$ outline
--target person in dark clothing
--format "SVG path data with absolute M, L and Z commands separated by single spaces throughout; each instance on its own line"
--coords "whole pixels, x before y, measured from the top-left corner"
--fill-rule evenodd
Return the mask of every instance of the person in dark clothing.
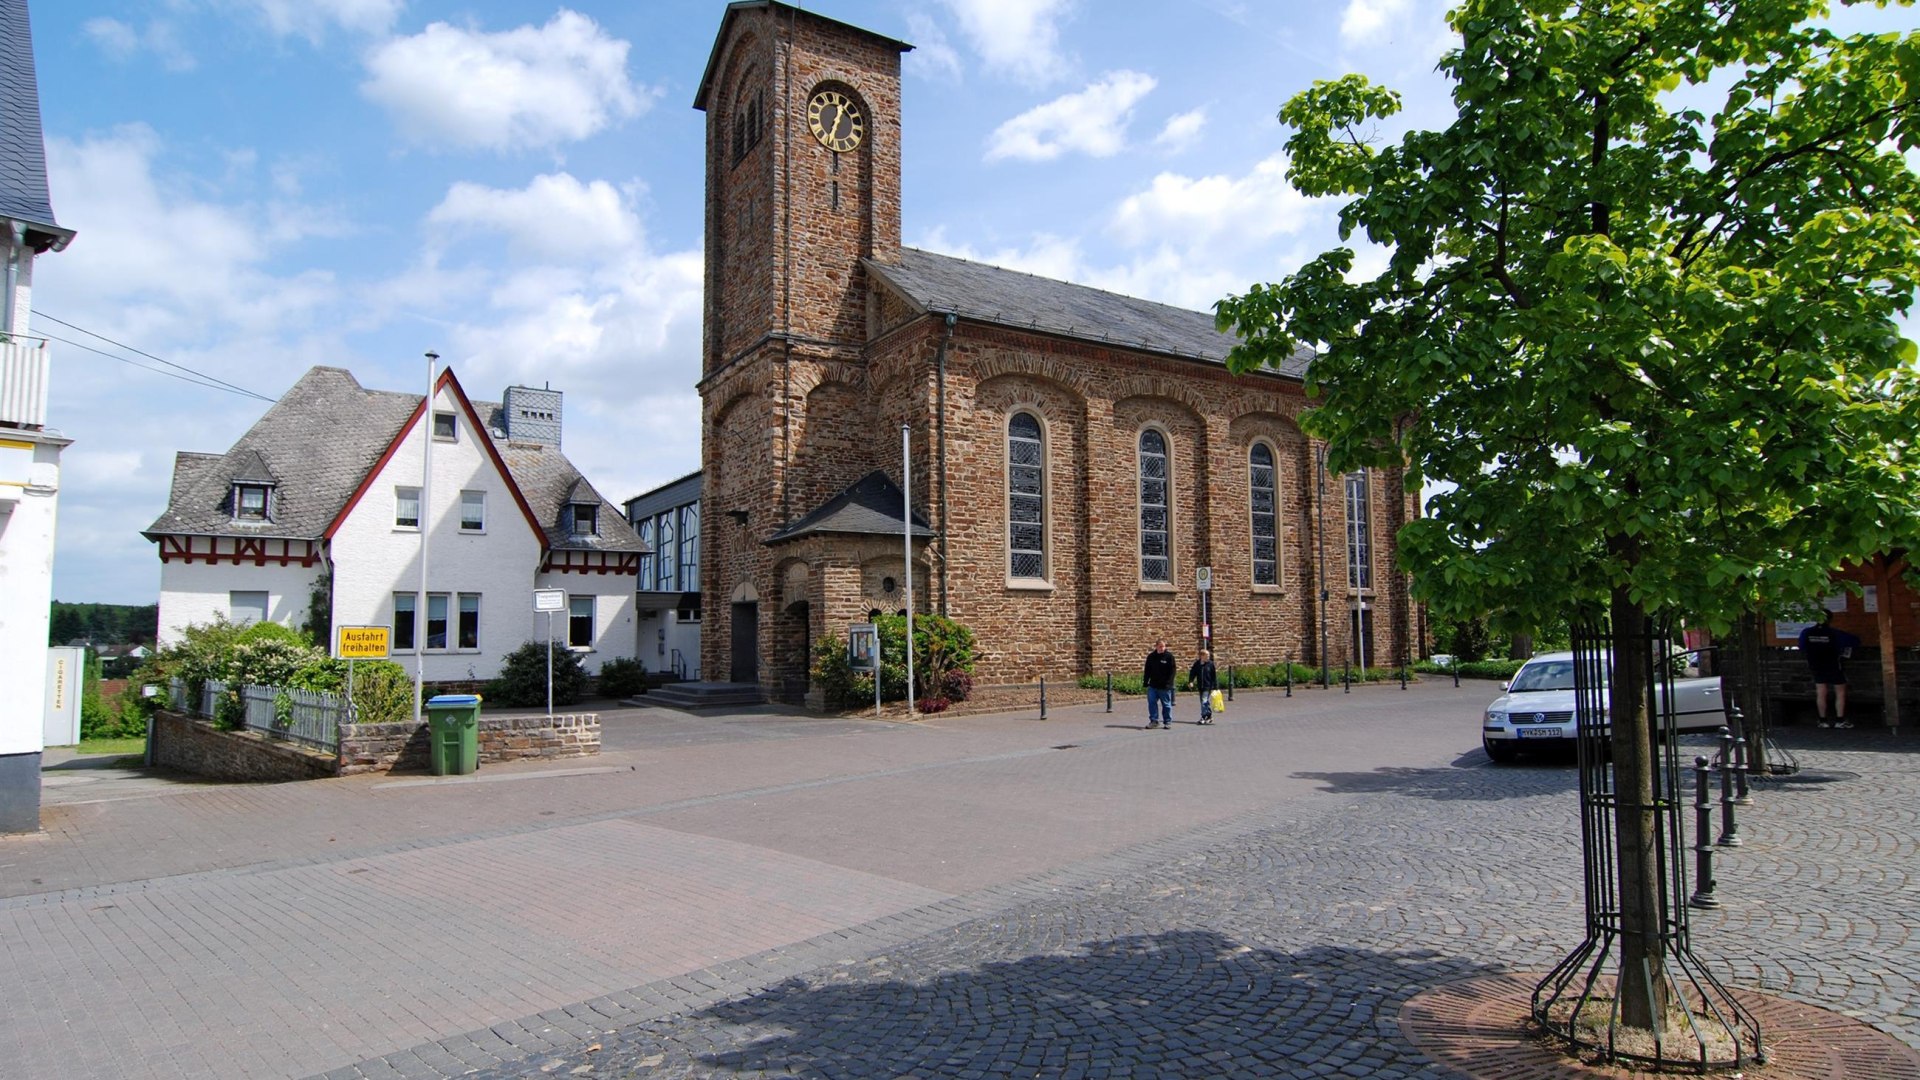
M 1164 730 L 1170 728 L 1174 696 L 1174 681 L 1177 668 L 1175 659 L 1163 639 L 1156 641 L 1153 650 L 1146 657 L 1143 672 L 1143 682 L 1147 693 L 1149 709 L 1149 729 L 1159 727 Z
M 1798 644 L 1810 668 L 1814 684 L 1816 710 L 1820 727 L 1850 728 L 1854 725 L 1846 719 L 1847 685 L 1843 662 L 1860 643 L 1858 636 L 1831 626 L 1832 612 L 1824 609 L 1818 623 L 1803 630 L 1799 635 Z M 1828 717 L 1829 687 L 1832 692 L 1834 720 L 1830 723 Z
M 1212 693 L 1217 687 L 1217 673 L 1209 650 L 1202 649 L 1188 672 L 1190 687 L 1199 695 L 1200 705 L 1199 725 L 1208 725 L 1213 724 Z

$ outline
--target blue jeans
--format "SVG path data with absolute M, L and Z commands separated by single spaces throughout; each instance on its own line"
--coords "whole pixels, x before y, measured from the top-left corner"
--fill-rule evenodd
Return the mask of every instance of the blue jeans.
M 1161 688 L 1147 687 L 1150 723 L 1157 721 L 1171 722 L 1174 697 L 1174 691 L 1170 688 Z

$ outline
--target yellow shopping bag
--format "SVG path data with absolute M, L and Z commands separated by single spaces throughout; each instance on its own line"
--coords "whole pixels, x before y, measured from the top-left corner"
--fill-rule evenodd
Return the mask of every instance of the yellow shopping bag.
M 1217 689 L 1211 692 L 1210 701 L 1211 710 L 1216 713 L 1224 712 L 1225 708 L 1225 698 L 1223 692 Z

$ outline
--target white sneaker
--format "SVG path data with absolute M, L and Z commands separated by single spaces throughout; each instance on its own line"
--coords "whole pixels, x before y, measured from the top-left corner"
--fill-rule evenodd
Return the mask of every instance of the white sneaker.
M 1832 722 L 1823 719 L 1818 722 L 1817 726 L 1821 728 L 1830 728 L 1834 726 Z
M 1850 729 L 1854 727 L 1852 722 L 1845 720 L 1841 720 L 1836 722 L 1833 726 L 1837 728 Z

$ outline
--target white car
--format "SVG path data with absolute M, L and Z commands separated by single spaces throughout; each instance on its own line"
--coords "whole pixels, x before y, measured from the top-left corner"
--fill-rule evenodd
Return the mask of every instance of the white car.
M 1576 736 L 1573 653 L 1569 652 L 1542 653 L 1528 660 L 1505 688 L 1506 692 L 1487 707 L 1483 723 L 1483 746 L 1489 758 L 1498 763 L 1512 760 L 1523 746 L 1527 748 L 1571 747 Z M 1674 679 L 1673 686 L 1676 731 L 1683 732 L 1712 732 L 1725 724 L 1719 676 Z

